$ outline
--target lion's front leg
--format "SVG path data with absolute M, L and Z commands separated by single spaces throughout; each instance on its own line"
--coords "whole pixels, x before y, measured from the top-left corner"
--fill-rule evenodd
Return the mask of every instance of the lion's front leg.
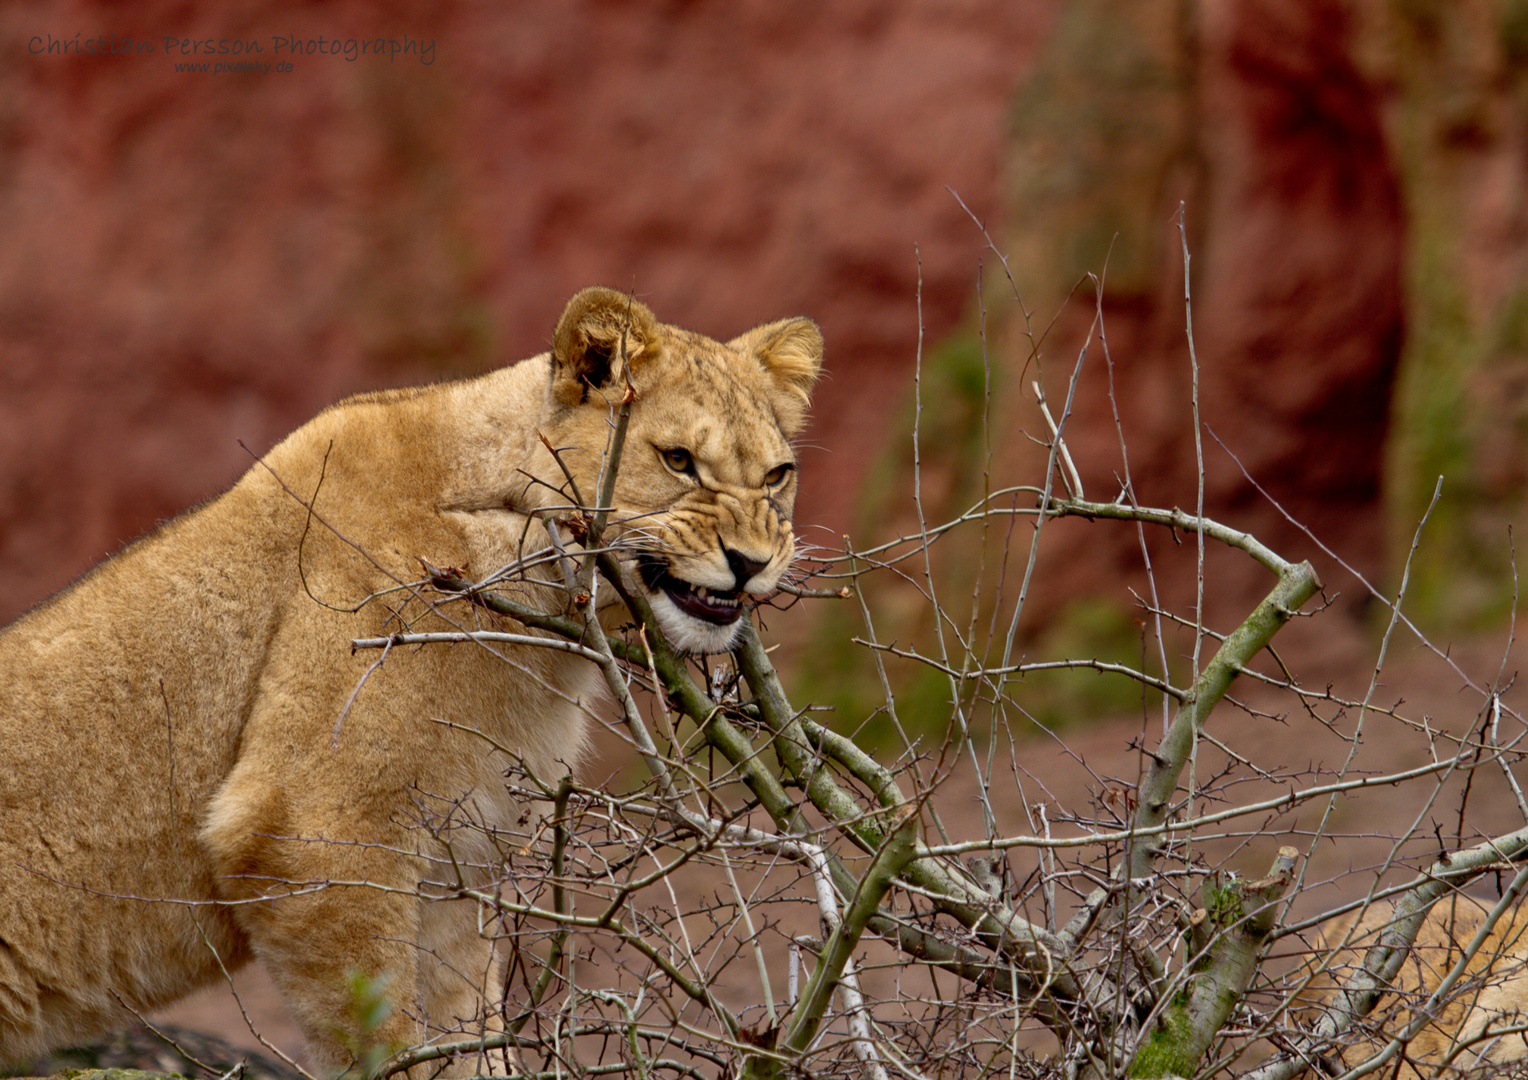
M 304 1031 L 315 1066 L 333 1076 L 345 1071 L 368 1076 L 398 1053 L 422 1046 L 482 1041 L 484 1045 L 463 1050 L 449 1059 L 425 1058 L 408 1075 L 424 1077 L 502 1074 L 512 1070 L 508 1049 L 492 1046 L 493 1036 L 503 1031 L 499 992 L 501 973 L 488 942 L 478 935 L 473 904 L 462 902 L 435 903 L 397 894 L 380 896 L 370 889 L 342 885 L 308 896 L 289 896 L 270 903 L 247 924 L 254 944 Z
M 212 803 L 201 838 L 218 874 L 220 891 L 260 960 L 265 964 L 306 1037 L 314 1066 L 330 1073 L 373 1069 L 390 1055 L 426 1040 L 429 1014 L 441 1008 L 434 991 L 421 984 L 420 942 L 424 903 L 419 894 L 422 863 L 385 827 L 375 836 L 339 836 L 333 814 L 316 821 L 286 789 L 269 784 L 258 768 L 237 768 Z
M 425 1058 L 408 1075 L 425 1077 L 501 1074 L 511 1071 L 513 1058 L 491 1038 L 503 1030 L 500 1000 L 501 972 L 489 944 L 478 932 L 474 905 L 464 901 L 436 902 L 344 886 L 310 896 L 291 896 L 274 902 L 249 926 L 257 954 L 264 960 L 307 1036 L 314 1064 L 332 1074 L 348 1071 L 367 1076 L 399 1052 L 423 1046 L 482 1042 L 447 1059 Z
M 470 1075 L 501 1075 L 515 1070 L 515 1057 L 511 1048 L 498 1044 L 504 1031 L 503 986 L 503 962 L 481 920 L 479 905 L 465 899 L 425 903 L 421 913 L 418 964 L 418 982 L 424 1014 L 431 1038 L 446 1044 L 481 1040 L 480 1047 L 459 1057 L 452 1072 Z
M 309 1057 L 321 1076 L 348 1072 L 370 1074 L 390 1056 L 424 1041 L 418 968 L 413 941 L 417 924 L 417 900 L 369 895 L 370 889 L 348 887 L 332 887 L 310 896 L 290 896 L 249 908 L 245 923 L 258 957 L 264 962 L 308 1041 Z

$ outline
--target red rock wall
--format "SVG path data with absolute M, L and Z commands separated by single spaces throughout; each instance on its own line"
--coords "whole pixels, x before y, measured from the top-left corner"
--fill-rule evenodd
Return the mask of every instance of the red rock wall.
M 71 3 L 60 0 L 0 7 L 0 620 L 45 596 L 129 539 L 234 480 L 256 454 L 326 403 L 357 389 L 483 369 L 540 351 L 568 294 L 591 282 L 633 290 L 663 318 L 723 337 L 782 314 L 809 313 L 826 330 L 832 375 L 820 394 L 801 517 L 843 526 L 862 465 L 884 437 L 885 410 L 900 397 L 917 338 L 915 292 L 920 260 L 927 334 L 946 334 L 967 306 L 983 241 L 946 186 L 985 218 L 997 217 L 1005 110 L 1057 7 L 1055 0 L 819 4 L 800 0 L 537 4 Z M 202 41 L 258 41 L 257 62 L 292 62 L 290 73 L 192 74 L 173 70 Z M 276 36 L 308 42 L 354 39 L 429 42 L 432 60 L 275 53 Z M 99 56 L 56 50 L 100 39 L 153 51 Z
M 905 434 L 892 430 L 916 348 L 918 276 L 927 344 L 971 324 L 983 237 L 947 189 L 955 189 L 1007 249 L 1026 301 L 1043 326 L 1081 273 L 1107 269 L 1105 309 L 1135 483 L 1143 500 L 1191 505 L 1194 490 L 1176 205 L 1188 202 L 1204 416 L 1289 510 L 1371 573 L 1394 561 L 1382 506 L 1396 365 L 1413 348 L 1412 374 L 1446 367 L 1408 342 L 1419 309 L 1430 341 L 1528 339 L 1493 312 L 1524 309 L 1518 69 L 1528 49 L 1505 0 L 1434 11 L 1329 0 L 1138 4 L 1122 0 L 874 0 L 416 5 L 255 1 L 236 5 L 36 2 L 0 6 L 0 619 L 19 612 L 159 520 L 227 486 L 262 449 L 323 405 L 352 390 L 476 371 L 540 351 L 567 295 L 593 281 L 633 290 L 664 318 L 720 336 L 789 312 L 813 315 L 825 328 L 830 360 L 806 454 L 801 516 L 808 538 L 830 543 L 847 524 L 872 459 L 906 460 Z M 1465 380 L 1489 433 L 1453 455 L 1488 480 L 1476 502 L 1505 506 L 1495 475 L 1514 477 L 1521 378 Z M 1207 456 L 1209 510 L 1299 555 L 1308 545 L 1213 446 Z M 1094 494 L 1109 494 L 1119 463 L 1109 405 L 1099 382 L 1084 388 L 1070 434 Z M 1128 538 L 1089 543 L 1053 577 L 1058 597 L 1118 572 L 1135 558 Z M 258 63 L 291 62 L 291 72 L 222 74 L 175 71 L 204 42 L 258 42 Z M 276 40 L 429 43 L 429 58 L 277 53 Z M 1092 313 L 1084 288 L 1045 343 L 1054 392 Z M 1449 433 L 1448 395 L 1417 376 L 1405 412 Z M 1417 287 L 1419 264 L 1436 280 L 1468 283 L 1467 335 L 1452 333 L 1453 302 Z M 1024 371 L 1023 342 L 1010 335 L 993 357 L 1000 377 Z M 1011 332 L 1014 308 L 989 272 L 986 307 Z M 1421 473 L 1451 452 L 1422 440 Z M 1436 207 L 1460 191 L 1462 230 Z M 73 48 L 100 41 L 133 54 L 84 55 Z M 1448 237 L 1465 237 L 1454 260 L 1433 257 Z
M 1405 334 L 1405 218 L 1400 180 L 1384 126 L 1387 92 L 1364 75 L 1355 56 L 1359 36 L 1344 0 L 1248 0 L 1235 4 L 1122 5 L 1111 0 L 1082 0 L 1070 5 L 1019 104 L 1015 127 L 1011 238 L 1021 283 L 1043 326 L 1072 285 L 1090 271 L 1103 281 L 1103 317 L 1132 486 L 1143 504 L 1194 507 L 1197 498 L 1192 387 L 1179 208 L 1186 210 L 1208 514 L 1255 535 L 1291 559 L 1312 557 L 1325 577 L 1352 599 L 1362 592 L 1256 489 L 1258 484 L 1322 540 L 1381 584 L 1387 567 L 1382 500 L 1390 397 Z M 1126 473 L 1109 396 L 1103 341 L 1095 329 L 1069 438 L 1091 498 L 1114 498 Z M 1142 556 L 1133 530 L 1086 528 L 1086 561 L 1067 553 L 1043 579 L 1042 606 L 1139 569 Z M 1057 400 L 1094 317 L 1094 286 L 1084 282 L 1045 344 L 1042 365 Z M 1222 560 L 1210 582 L 1211 607 L 1240 613 L 1270 586 L 1265 572 L 1239 554 Z M 1163 559 L 1175 540 L 1159 533 L 1157 568 L 1193 596 L 1193 561 Z

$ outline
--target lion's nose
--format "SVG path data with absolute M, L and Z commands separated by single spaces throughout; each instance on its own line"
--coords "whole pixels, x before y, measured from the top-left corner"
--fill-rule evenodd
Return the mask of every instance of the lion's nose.
M 765 569 L 768 564 L 767 560 L 761 561 L 747 557 L 732 549 L 723 547 L 727 562 L 735 577 L 735 591 L 742 591 L 748 581 Z

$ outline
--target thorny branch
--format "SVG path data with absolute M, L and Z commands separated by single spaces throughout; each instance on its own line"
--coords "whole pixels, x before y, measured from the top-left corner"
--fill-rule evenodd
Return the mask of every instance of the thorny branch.
M 916 528 L 893 540 L 821 557 L 809 570 L 831 587 L 788 586 L 792 598 L 857 597 L 866 625 L 865 656 L 902 745 L 890 751 L 855 728 L 875 714 L 814 719 L 791 694 L 751 624 L 729 660 L 683 658 L 669 646 L 624 566 L 615 480 L 633 393 L 612 404 L 611 440 L 594 505 L 572 492 L 578 539 L 545 516 L 545 545 L 479 582 L 426 563 L 423 581 L 401 584 L 443 607 L 473 603 L 519 624 L 510 630 L 395 635 L 354 641 L 355 648 L 540 647 L 575 652 L 600 668 L 623 733 L 647 767 L 649 783 L 581 785 L 571 778 L 509 777 L 517 793 L 551 803 L 551 818 L 516 832 L 457 822 L 455 806 L 432 811 L 474 832 L 502 871 L 495 890 L 433 883 L 429 895 L 480 904 L 488 933 L 512 959 L 504 1030 L 411 1050 L 392 1059 L 395 1070 L 496 1046 L 514 1046 L 524 1075 L 967 1076 L 1185 1076 L 1237 1070 L 1267 1080 L 1341 1062 L 1373 1070 L 1414 1051 L 1421 1023 L 1389 1023 L 1388 993 L 1432 907 L 1483 875 L 1509 875 L 1512 883 L 1439 983 L 1421 995 L 1426 1010 L 1481 990 L 1474 958 L 1527 880 L 1528 820 L 1456 829 L 1452 837 L 1422 832 L 1423 812 L 1370 869 L 1322 880 L 1311 874 L 1323 842 L 1362 842 L 1303 811 L 1402 787 L 1428 808 L 1495 769 L 1513 791 L 1524 726 L 1499 680 L 1463 727 L 1377 699 L 1378 674 L 1362 696 L 1305 686 L 1270 649 L 1274 636 L 1324 588 L 1313 567 L 1203 513 L 1139 505 L 1129 482 L 1114 503 L 1082 498 L 1087 463 L 1074 459 L 1064 440 L 1083 365 L 1077 360 L 1059 420 L 1040 397 L 1046 460 L 1040 484 L 984 484 L 979 500 L 935 525 L 920 492 Z M 1242 553 L 1277 579 L 1263 600 L 1226 634 L 1209 629 L 1198 589 L 1191 616 L 1173 616 L 1151 576 L 1139 657 L 1022 659 L 1021 613 L 1040 555 L 1041 526 L 1069 518 L 1138 528 L 1150 576 L 1165 556 L 1147 553 L 1149 530 L 1192 535 L 1195 580 L 1205 582 L 1205 542 Z M 1031 802 L 1025 776 L 1026 690 L 1058 670 L 1081 668 L 1140 687 L 1141 702 L 1175 709 L 1160 741 L 1140 740 L 1141 774 L 1124 781 L 1093 775 L 1096 809 Z M 1345 985 L 1312 1005 L 1309 975 L 1276 954 L 1326 917 L 1389 898 L 1395 914 Z M 1236 742 L 1230 710 L 1272 718 L 1282 694 L 1293 717 L 1350 750 L 1338 766 L 1293 767 L 1208 748 Z M 936 552 L 978 531 L 981 568 L 1023 569 L 1014 601 L 978 579 L 970 619 L 957 619 L 939 574 L 964 582 Z M 881 594 L 910 588 L 930 606 L 932 637 L 887 640 L 874 623 Z M 1378 722 L 1425 747 L 1423 760 L 1377 769 L 1357 751 Z M 898 660 L 937 672 L 946 689 L 940 725 L 915 715 Z M 949 835 L 948 793 L 974 777 L 984 814 L 980 838 Z M 1258 881 L 1236 878 L 1229 862 L 1281 835 L 1293 840 Z M 502 590 L 519 577 L 567 592 L 563 611 L 536 611 Z M 1196 652 L 1203 641 L 1215 643 L 1209 662 L 1174 673 L 1168 657 Z M 1378 1050 L 1367 1066 L 1341 1056 L 1369 1028 Z M 1027 520 L 1033 543 L 1011 550 L 1013 525 Z M 1012 777 L 993 767 L 1008 739 Z M 1028 829 L 998 819 L 1016 803 Z M 815 955 L 803 989 L 800 984 L 794 964 Z

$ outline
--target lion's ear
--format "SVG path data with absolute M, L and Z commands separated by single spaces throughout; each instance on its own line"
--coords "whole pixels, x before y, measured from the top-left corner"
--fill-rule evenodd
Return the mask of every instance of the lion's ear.
M 553 341 L 553 395 L 561 404 L 572 406 L 584 401 L 590 388 L 599 389 L 623 377 L 622 357 L 629 363 L 654 359 L 661 348 L 657 321 L 649 308 L 625 294 L 609 288 L 592 287 L 581 290 L 570 300 L 555 329 Z
M 824 349 L 823 337 L 817 325 L 809 319 L 799 317 L 786 319 L 756 327 L 728 343 L 730 348 L 755 356 L 779 388 L 787 393 L 802 412 L 802 417 L 821 367 Z

